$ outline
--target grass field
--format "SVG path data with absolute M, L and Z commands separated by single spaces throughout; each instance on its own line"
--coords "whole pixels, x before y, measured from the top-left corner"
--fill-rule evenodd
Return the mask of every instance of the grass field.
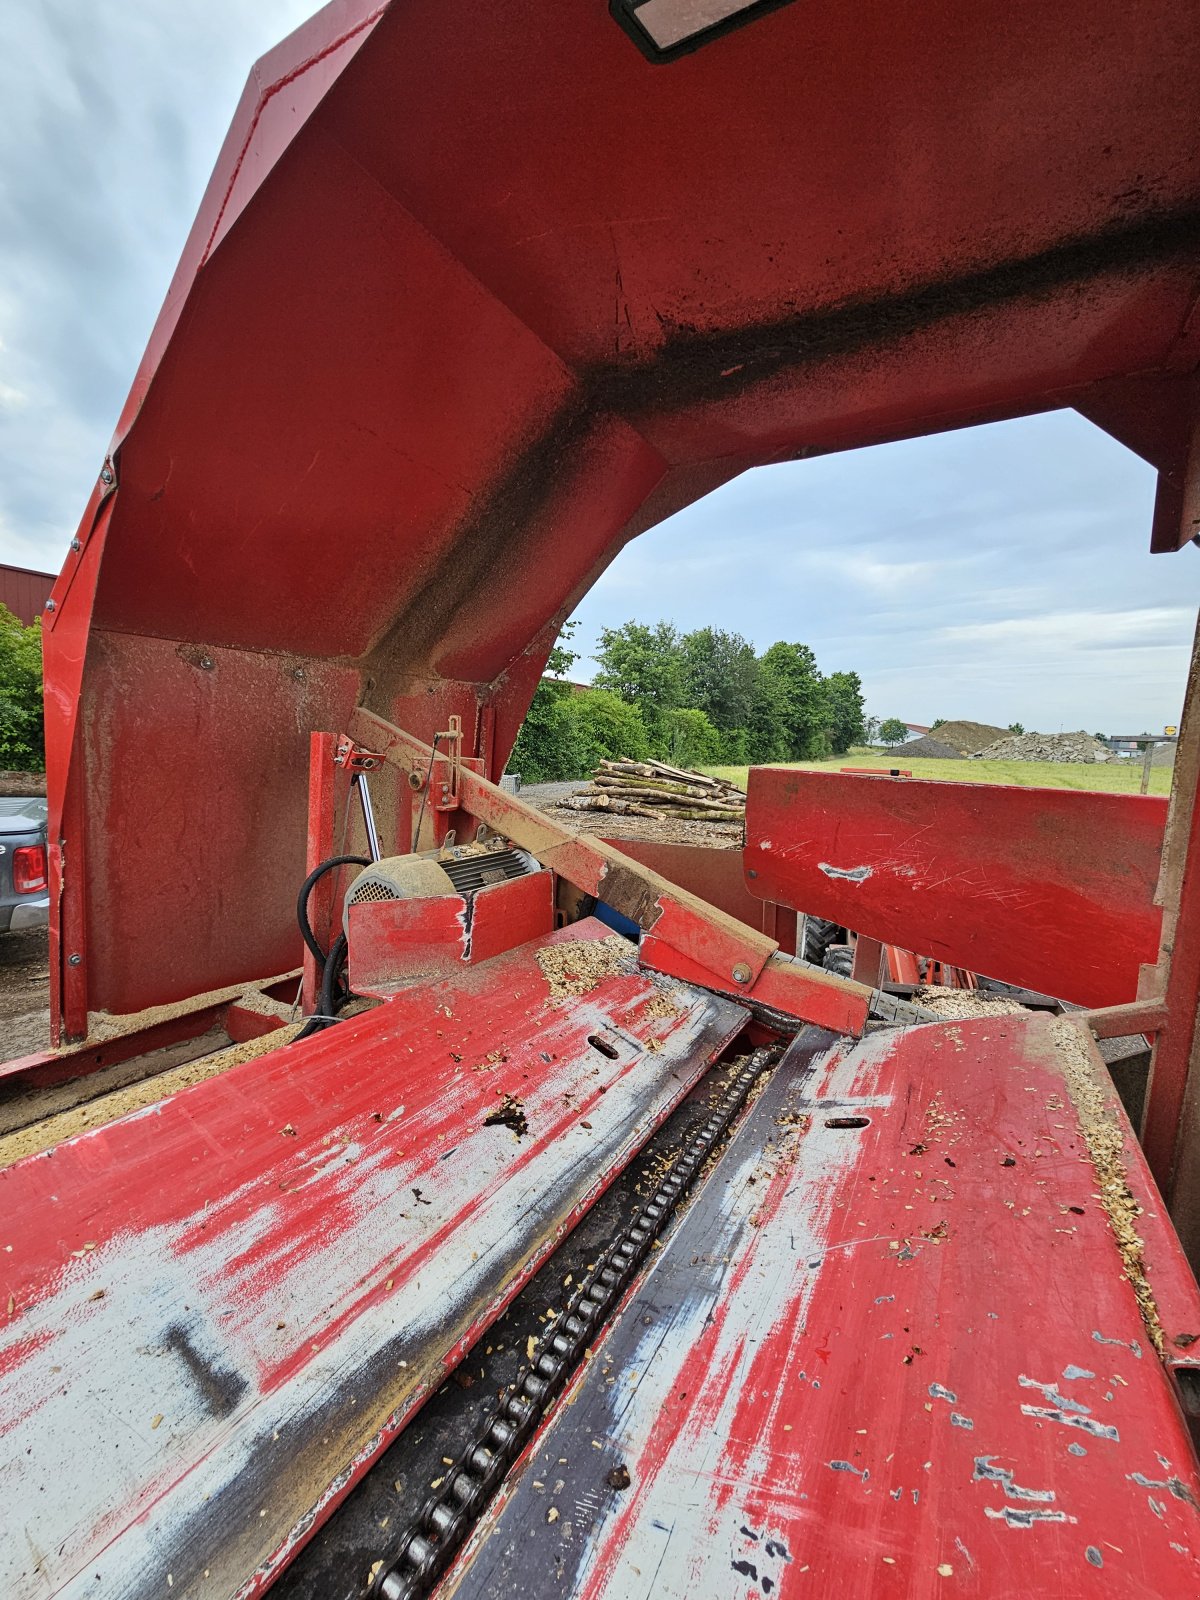
M 887 772 L 892 766 L 911 771 L 913 778 L 1054 788 L 1065 788 L 1137 794 L 1140 786 L 1141 761 L 1088 764 L 1039 762 L 931 759 L 904 759 L 900 751 L 891 757 L 852 754 L 826 761 L 788 764 L 802 769 L 837 771 L 846 765 Z M 706 767 L 707 772 L 746 787 L 747 766 Z M 1150 792 L 1159 795 L 1169 794 L 1172 774 L 1170 768 L 1160 767 L 1151 771 Z

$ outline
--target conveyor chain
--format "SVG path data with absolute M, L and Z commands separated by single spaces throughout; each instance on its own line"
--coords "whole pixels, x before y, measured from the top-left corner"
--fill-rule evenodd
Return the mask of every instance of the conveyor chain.
M 399 1549 L 377 1573 L 370 1592 L 383 1600 L 420 1600 L 441 1577 L 477 1522 L 499 1484 L 583 1358 L 700 1169 L 744 1105 L 759 1076 L 778 1058 L 779 1046 L 755 1050 L 738 1065 L 725 1095 L 647 1201 L 604 1250 L 564 1309 L 549 1327 L 542 1351 L 523 1372 L 480 1433 L 403 1536 Z

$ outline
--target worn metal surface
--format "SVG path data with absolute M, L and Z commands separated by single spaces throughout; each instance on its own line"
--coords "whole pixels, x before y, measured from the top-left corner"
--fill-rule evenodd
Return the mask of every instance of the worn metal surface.
M 1029 1595 L 1175 1597 L 1200 1588 L 1200 1475 L 1184 1423 L 1119 1259 L 1048 1019 L 1003 1016 L 884 1035 L 858 1045 L 828 1041 L 809 1072 L 779 1068 L 694 1203 L 442 1591 L 446 1600 L 559 1597 L 688 1600 L 697 1597 Z M 802 1068 L 812 1033 L 791 1047 Z M 1163 1221 L 1140 1218 L 1153 1245 Z M 1193 1285 L 1188 1317 L 1200 1317 Z
M 751 889 L 929 957 L 1093 1007 L 1135 999 L 1140 966 L 1157 956 L 1161 912 L 1154 903 L 1167 805 L 1160 797 L 923 781 L 903 782 L 761 767 L 752 771 L 748 792 L 746 865 Z
M 554 924 L 553 874 L 543 871 L 481 888 L 469 896 L 451 895 L 353 904 L 349 911 L 349 975 L 352 989 L 359 994 L 387 996 L 399 986 L 421 979 L 450 977 L 465 964 L 478 963 L 553 931 Z
M 526 1363 L 473 1440 L 461 1452 L 452 1472 L 442 1475 L 437 1494 L 409 1524 L 398 1545 L 389 1549 L 386 1575 L 375 1580 L 375 1592 L 385 1600 L 421 1600 L 447 1570 L 498 1487 L 553 1406 L 648 1258 L 699 1174 L 709 1165 L 762 1075 L 779 1058 L 778 1044 L 736 1059 L 727 1092 L 667 1170 L 647 1179 L 645 1200 L 625 1226 L 609 1239 L 579 1276 L 562 1309 L 548 1318 L 542 1334 L 529 1343 Z
M 1 1330 L 0 1590 L 9 1595 L 224 1596 L 261 1590 L 351 1483 L 746 1020 L 740 1008 L 612 966 L 589 991 L 554 1001 L 530 947 L 446 983 L 405 994 L 306 1042 L 236 1068 L 156 1106 L 7 1169 L 0 1177 L 5 1224 L 0 1293 L 9 1309 Z M 609 931 L 588 922 L 547 943 L 596 943 Z
M 667 69 L 644 62 L 599 2 L 557 27 L 534 0 L 484 8 L 465 0 L 335 0 L 260 64 L 247 87 L 112 442 L 58 586 L 46 636 L 50 820 L 68 861 L 60 925 L 87 962 L 61 974 L 70 1030 L 88 1009 L 130 1010 L 280 966 L 293 941 L 287 902 L 302 869 L 307 738 L 365 702 L 426 739 L 460 715 L 466 750 L 498 778 L 561 618 L 627 540 L 751 465 L 1076 402 L 1178 478 L 1185 448 L 1171 415 L 1175 391 L 1195 364 L 1200 50 L 1189 0 L 1005 0 L 956 11 L 929 0 L 896 13 L 869 0 L 791 4 Z M 1113 392 L 1134 372 L 1138 404 Z

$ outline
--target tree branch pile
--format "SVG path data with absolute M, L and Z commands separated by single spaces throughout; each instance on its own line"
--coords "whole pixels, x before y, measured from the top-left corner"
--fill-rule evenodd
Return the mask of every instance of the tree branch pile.
M 588 789 L 557 803 L 561 809 L 653 818 L 670 818 L 692 821 L 737 822 L 744 821 L 746 795 L 728 782 L 696 772 L 675 768 L 657 760 L 642 762 L 606 760 L 601 762 Z

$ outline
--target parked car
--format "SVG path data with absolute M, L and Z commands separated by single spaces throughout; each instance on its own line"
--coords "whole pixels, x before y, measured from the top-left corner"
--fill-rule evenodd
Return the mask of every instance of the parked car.
M 0 933 L 47 925 L 49 902 L 47 856 L 47 803 L 45 799 L 29 797 L 0 797 Z

